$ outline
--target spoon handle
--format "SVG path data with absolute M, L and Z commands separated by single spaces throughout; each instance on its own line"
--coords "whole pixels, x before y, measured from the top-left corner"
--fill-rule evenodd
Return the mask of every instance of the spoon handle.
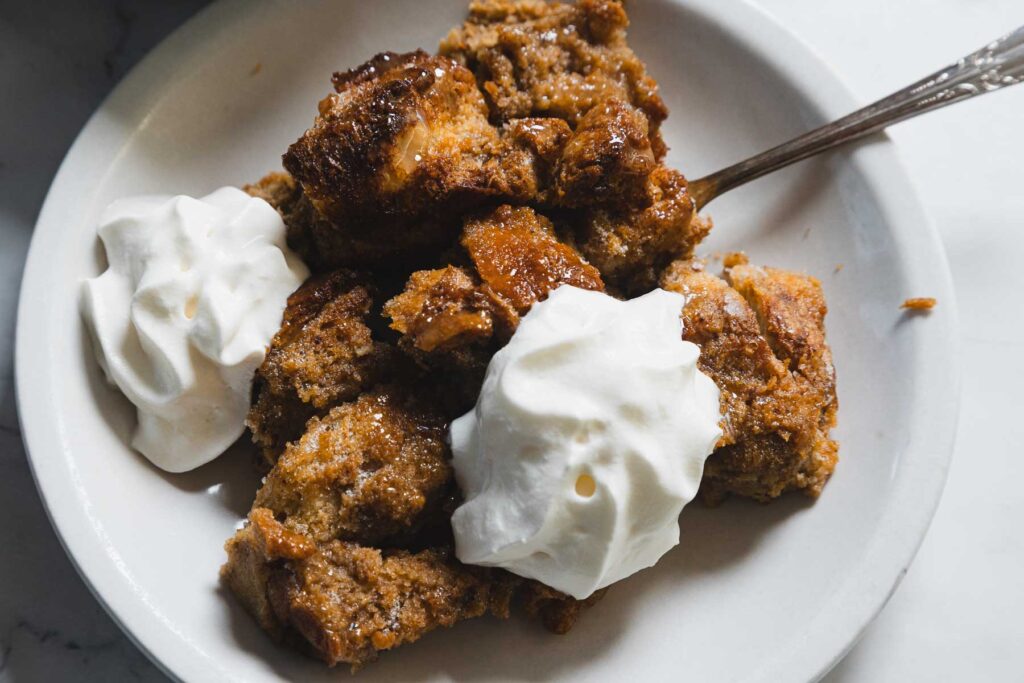
M 738 186 L 796 162 L 881 130 L 890 125 L 942 107 L 1024 81 L 1024 26 L 952 64 L 893 94 L 835 121 L 753 157 L 691 182 L 688 188 L 698 210 L 716 197 Z

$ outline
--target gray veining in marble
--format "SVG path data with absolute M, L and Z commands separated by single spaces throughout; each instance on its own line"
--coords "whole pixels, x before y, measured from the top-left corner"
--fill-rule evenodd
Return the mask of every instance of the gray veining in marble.
M 148 0 L 51 0 L 45 3 L 0 0 L 0 683 L 19 681 L 164 681 L 162 674 L 132 645 L 94 599 L 65 556 L 47 520 L 30 475 L 17 423 L 13 376 L 14 324 L 22 267 L 35 221 L 49 184 L 66 151 L 93 110 L 120 78 L 158 41 L 207 2 L 203 0 L 152 1 Z

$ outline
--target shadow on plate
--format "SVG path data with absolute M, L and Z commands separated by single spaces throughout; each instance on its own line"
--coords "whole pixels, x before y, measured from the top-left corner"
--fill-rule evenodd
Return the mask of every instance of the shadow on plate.
M 261 483 L 261 474 L 257 465 L 257 453 L 247 430 L 227 451 L 214 460 L 192 471 L 176 474 L 163 471 L 150 464 L 150 467 L 168 483 L 183 491 L 190 493 L 204 492 L 215 497 L 225 508 L 240 518 L 244 518 L 252 505 L 255 494 Z
M 136 422 L 135 409 L 124 395 L 108 383 L 94 356 L 92 340 L 85 325 L 80 323 L 81 333 L 80 346 L 85 357 L 83 365 L 88 375 L 88 382 L 98 410 L 109 427 L 127 447 L 140 464 L 154 472 L 170 485 L 189 493 L 205 492 L 215 496 L 225 507 L 240 518 L 247 514 L 260 483 L 256 451 L 246 431 L 226 452 L 208 464 L 188 472 L 177 474 L 169 473 L 158 468 L 130 446 Z

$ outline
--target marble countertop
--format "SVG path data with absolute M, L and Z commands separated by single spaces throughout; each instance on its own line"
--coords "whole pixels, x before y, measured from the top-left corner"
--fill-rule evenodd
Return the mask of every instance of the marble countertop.
M 892 134 L 945 243 L 952 267 L 963 326 L 963 402 L 956 452 L 944 497 L 926 540 L 900 589 L 860 642 L 826 679 L 832 683 L 902 681 L 1019 680 L 1024 667 L 1024 580 L 1024 539 L 1019 522 L 1024 517 L 1023 398 L 1011 381 L 1024 377 L 1024 307 L 1015 302 L 1024 282 L 1024 192 L 1019 165 L 1024 157 L 1024 86 L 899 126 Z M 202 0 L 149 1 L 145 0 L 50 1 L 44 13 L 30 3 L 0 0 L 0 265 L 0 681 L 163 681 L 163 675 L 136 649 L 98 605 L 65 556 L 47 520 L 30 475 L 18 430 L 13 381 L 13 330 L 22 265 L 39 208 L 58 165 L 86 119 L 116 82 L 158 41 L 206 3 Z M 830 62 L 866 103 L 1024 23 L 1024 5 L 1018 0 L 758 0 Z

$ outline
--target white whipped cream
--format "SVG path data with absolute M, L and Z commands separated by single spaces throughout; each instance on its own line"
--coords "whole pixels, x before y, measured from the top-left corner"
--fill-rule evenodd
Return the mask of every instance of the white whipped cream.
M 678 514 L 697 492 L 705 460 L 721 435 L 718 387 L 696 367 L 700 348 L 681 339 L 683 296 L 660 289 L 626 303 L 597 292 L 562 285 L 526 315 L 508 345 L 492 358 L 476 408 L 450 426 L 454 468 L 466 501 L 452 516 L 458 558 L 465 563 L 501 567 L 581 599 L 654 563 L 679 541 Z
M 110 266 L 102 275 L 82 283 L 81 310 L 92 333 L 97 357 L 107 376 L 137 408 L 139 422 L 131 444 L 161 469 L 177 473 L 193 469 L 217 457 L 242 434 L 255 370 L 264 359 L 267 346 L 280 325 L 287 298 L 309 274 L 306 266 L 285 246 L 285 224 L 273 206 L 236 188 L 226 187 L 200 199 L 183 196 L 145 196 L 114 201 L 102 214 L 98 231 Z

